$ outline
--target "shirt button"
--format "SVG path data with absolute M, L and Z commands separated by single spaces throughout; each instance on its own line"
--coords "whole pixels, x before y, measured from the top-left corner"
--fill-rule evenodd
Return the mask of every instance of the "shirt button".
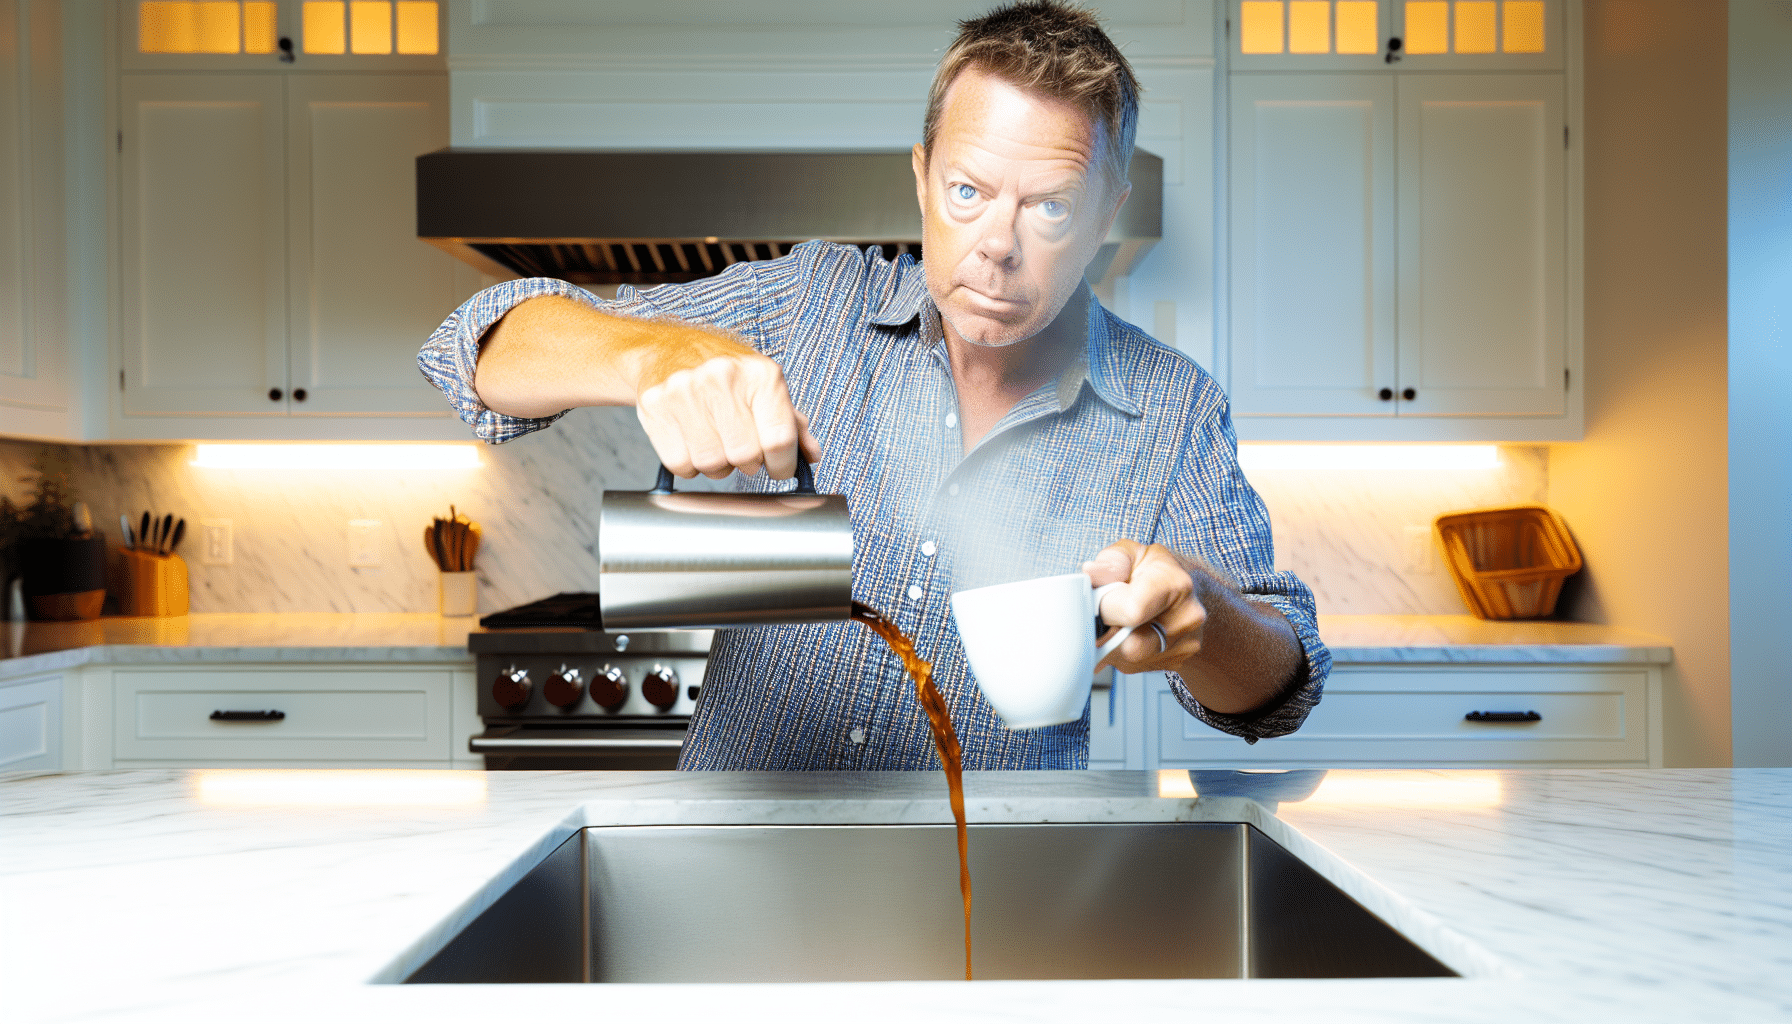
M 948 496 L 955 497 L 959 494 L 960 490 L 959 485 L 955 484 L 950 484 L 947 489 Z
M 935 555 L 937 551 L 937 547 L 935 543 L 931 541 L 925 541 L 921 546 L 921 552 L 926 556 L 931 557 Z
M 908 589 L 907 594 L 910 599 L 918 601 L 923 597 L 924 593 L 923 589 L 917 585 L 911 585 Z
M 855 728 L 850 731 L 849 736 L 850 741 L 856 745 L 861 745 L 865 742 L 866 736 L 865 730 L 861 728 Z
M 948 413 L 945 419 L 945 423 L 948 428 L 955 428 L 958 423 L 958 416 L 954 413 Z

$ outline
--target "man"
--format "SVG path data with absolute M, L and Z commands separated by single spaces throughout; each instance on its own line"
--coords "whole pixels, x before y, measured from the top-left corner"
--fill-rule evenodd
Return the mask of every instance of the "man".
M 855 526 L 854 593 L 915 638 L 949 704 L 968 768 L 1073 768 L 1087 765 L 1088 720 L 1018 733 L 1002 726 L 971 680 L 949 613 L 949 593 L 964 586 L 1084 569 L 1095 583 L 1125 581 L 1103 600 L 1104 621 L 1138 628 L 1108 661 L 1124 672 L 1167 671 L 1178 700 L 1203 722 L 1250 739 L 1293 731 L 1317 701 L 1331 658 L 1317 636 L 1311 594 L 1292 574 L 1275 572 L 1267 512 L 1240 472 L 1224 393 L 1201 368 L 1101 309 L 1082 278 L 1126 198 L 1139 92 L 1132 71 L 1091 14 L 1054 0 L 1029 0 L 962 24 L 937 73 L 913 167 L 924 223 L 924 264 L 824 242 L 805 243 L 780 260 L 734 265 L 716 278 L 598 300 L 565 282 L 538 279 L 503 283 L 469 300 L 432 336 L 419 361 L 483 438 L 498 442 L 544 426 L 572 405 L 632 405 L 663 463 L 681 477 L 742 475 L 740 487 L 763 491 L 792 476 L 798 455 L 815 463 L 818 489 L 847 494 Z M 720 632 L 680 768 L 928 768 L 937 765 L 928 727 L 900 665 L 868 630 L 849 622 Z

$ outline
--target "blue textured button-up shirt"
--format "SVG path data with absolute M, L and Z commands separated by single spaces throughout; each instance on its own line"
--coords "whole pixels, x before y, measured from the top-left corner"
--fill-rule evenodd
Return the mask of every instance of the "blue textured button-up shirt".
M 714 278 L 639 291 L 626 285 L 608 302 L 565 282 L 543 278 L 507 282 L 480 292 L 453 313 L 422 348 L 420 366 L 482 439 L 499 443 L 553 422 L 505 417 L 483 406 L 471 385 L 481 338 L 511 307 L 531 297 L 556 293 L 623 315 L 677 318 L 726 328 L 781 365 L 796 406 L 807 414 L 824 456 L 814 469 L 817 489 L 847 496 L 854 528 L 853 597 L 889 615 L 932 664 L 959 736 L 967 769 L 1086 768 L 1089 719 L 1025 732 L 1004 727 L 971 678 L 948 605 L 953 590 L 1071 571 L 1116 538 L 1162 544 L 1228 573 L 1247 598 L 1276 606 L 1291 623 L 1306 655 L 1298 678 L 1272 707 L 1250 716 L 1220 715 L 1201 706 L 1173 672 L 1171 689 L 1189 712 L 1212 727 L 1251 739 L 1292 733 L 1318 701 L 1331 657 L 1318 636 L 1312 594 L 1293 574 L 1275 571 L 1269 518 L 1239 468 L 1226 398 L 1217 383 L 1196 364 L 1091 302 L 1086 355 L 1059 379 L 1020 402 L 967 453 L 958 423 L 956 393 L 940 323 L 919 262 L 813 241 L 774 261 L 735 264 Z M 853 621 L 719 631 L 679 767 L 705 769 L 922 769 L 939 767 L 927 722 L 900 663 L 869 630 Z M 762 473 L 738 483 L 753 492 L 789 487 Z

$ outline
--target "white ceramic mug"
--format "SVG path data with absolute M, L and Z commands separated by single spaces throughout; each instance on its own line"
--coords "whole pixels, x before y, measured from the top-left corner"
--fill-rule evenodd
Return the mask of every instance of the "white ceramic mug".
M 1119 583 L 1094 588 L 1086 574 L 1078 572 L 957 592 L 950 601 L 971 670 L 985 697 L 1010 729 L 1032 729 L 1079 719 L 1089 697 L 1095 666 L 1131 634 L 1132 627 L 1124 627 L 1097 648 L 1093 625 L 1101 597 Z

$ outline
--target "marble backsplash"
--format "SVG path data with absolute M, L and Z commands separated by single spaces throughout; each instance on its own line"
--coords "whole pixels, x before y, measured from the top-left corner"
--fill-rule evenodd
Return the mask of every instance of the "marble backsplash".
M 181 553 L 188 564 L 192 612 L 427 612 L 437 608 L 436 569 L 421 547 L 422 528 L 453 505 L 484 525 L 484 542 L 477 561 L 482 613 L 560 591 L 596 589 L 598 504 L 602 490 L 649 487 L 655 465 L 651 450 L 628 409 L 583 409 L 542 432 L 499 446 L 480 446 L 480 467 L 466 470 L 229 470 L 192 466 L 193 448 L 185 444 L 57 446 L 101 529 L 117 542 L 119 514 L 172 513 L 189 521 Z M 1433 546 L 1430 572 L 1409 570 L 1407 527 L 1428 527 L 1438 514 L 1459 509 L 1544 501 L 1547 491 L 1547 449 L 1503 446 L 1497 468 L 1424 469 L 1263 468 L 1248 473 L 1272 512 L 1279 567 L 1297 572 L 1315 591 L 1321 614 L 1462 614 L 1464 607 Z M 0 439 L 0 492 L 21 501 L 39 444 Z M 229 519 L 235 536 L 231 565 L 205 565 L 200 558 L 199 519 Z M 348 566 L 349 520 L 378 520 L 378 567 Z

